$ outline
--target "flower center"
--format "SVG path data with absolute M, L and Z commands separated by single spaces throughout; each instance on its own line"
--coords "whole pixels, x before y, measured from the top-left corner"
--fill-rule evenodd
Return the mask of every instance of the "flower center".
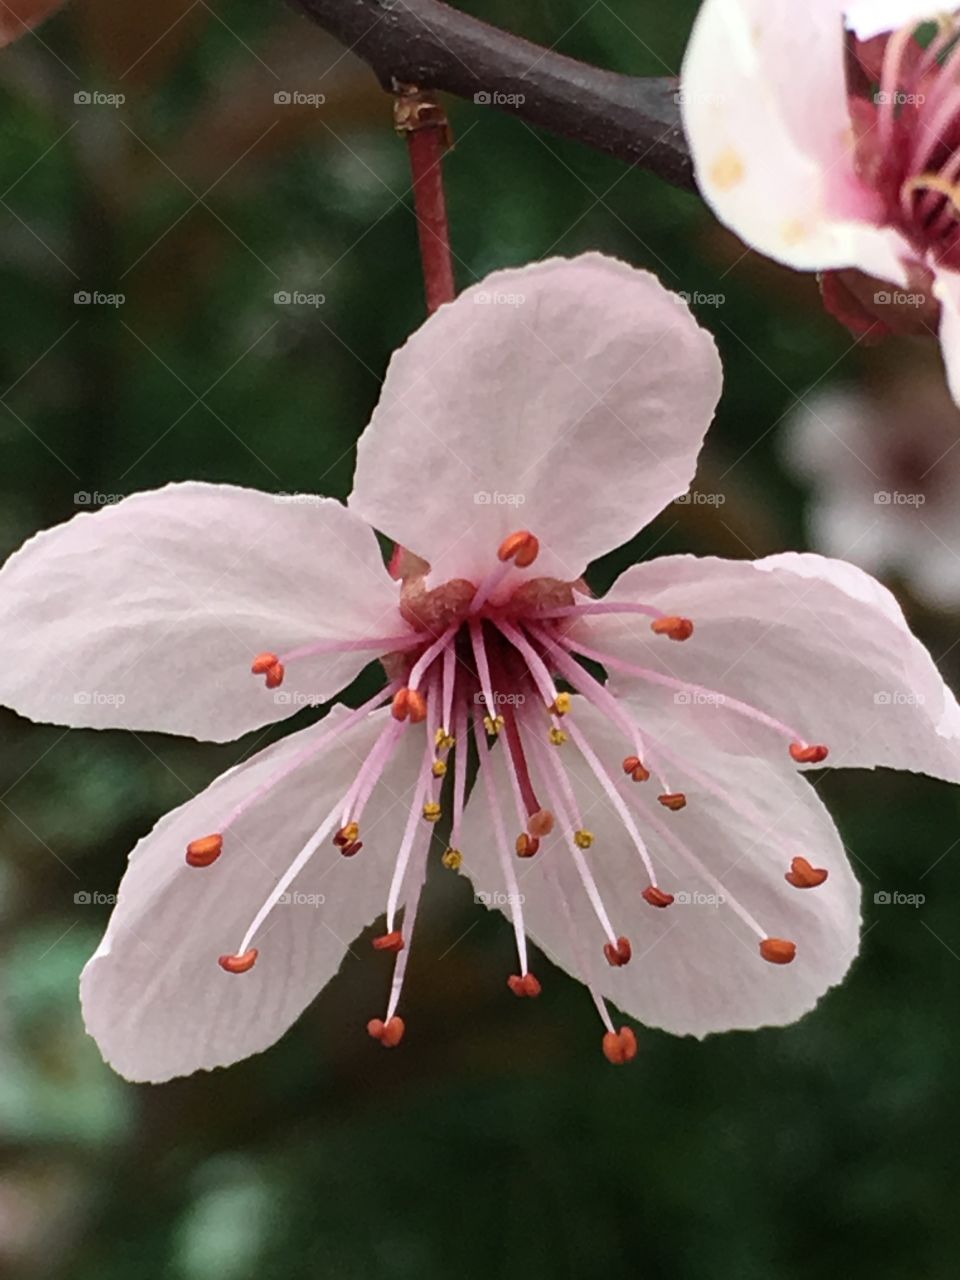
M 190 842 L 185 859 L 195 869 L 211 867 L 228 848 L 231 826 L 285 777 L 318 759 L 377 707 L 391 711 L 350 786 L 284 872 L 254 917 L 236 953 L 220 957 L 220 966 L 231 975 L 250 971 L 259 956 L 253 942 L 272 909 L 315 853 L 328 840 L 345 859 L 362 855 L 364 810 L 400 747 L 413 748 L 421 761 L 385 900 L 385 930 L 372 940 L 375 950 L 394 954 L 394 971 L 385 1017 L 368 1023 L 369 1034 L 387 1048 L 401 1041 L 405 1025 L 397 1013 L 433 828 L 449 808 L 451 839 L 441 862 L 455 871 L 469 858 L 460 848 L 471 756 L 479 768 L 477 803 L 486 803 L 515 934 L 519 970 L 506 983 L 518 998 L 537 997 L 542 986 L 529 967 L 518 871 L 529 858 L 541 857 L 544 878 L 604 1025 L 603 1052 L 614 1064 L 630 1061 L 637 1051 L 632 1030 L 614 1027 L 602 996 L 591 981 L 590 955 L 599 952 L 613 969 L 632 962 L 632 942 L 613 923 L 623 904 L 605 902 L 593 872 L 596 836 L 585 823 L 565 755 L 572 751 L 592 774 L 649 882 L 641 895 L 649 907 L 664 911 L 676 896 L 661 884 L 640 823 L 653 831 L 757 938 L 760 958 L 778 966 L 793 961 L 796 949 L 790 940 L 771 936 L 670 825 L 669 815 L 685 808 L 688 795 L 668 780 L 668 771 L 682 773 L 697 792 L 696 801 L 717 798 L 761 830 L 767 823 L 745 798 L 731 795 L 639 725 L 634 713 L 587 667 L 589 662 L 697 703 L 705 698 L 785 739 L 795 762 L 814 765 L 827 757 L 827 747 L 806 742 L 795 730 L 742 701 L 629 662 L 595 647 L 580 621 L 601 615 L 644 615 L 662 642 L 692 640 L 694 623 L 640 602 L 592 600 L 585 585 L 525 575 L 537 560 L 539 545 L 533 534 L 522 529 L 503 540 L 490 573 L 477 585 L 461 579 L 427 590 L 427 566 L 411 557 L 401 570 L 399 613 L 417 629 L 400 636 L 326 642 L 285 653 L 264 652 L 253 660 L 252 672 L 276 689 L 290 667 L 323 652 L 368 651 L 379 655 L 389 683 L 378 694 L 337 721 L 223 818 L 218 831 Z M 623 763 L 612 773 L 605 764 L 580 719 L 574 694 L 597 710 L 623 741 Z M 574 924 L 574 905 L 561 885 L 554 859 L 569 858 L 595 924 L 589 930 Z M 816 888 L 827 876 L 797 852 L 784 877 L 794 888 Z M 655 778 L 664 820 L 647 812 L 638 824 L 632 789 Z M 504 794 L 496 784 L 492 756 L 497 751 L 508 781 Z M 554 832 L 561 840 L 541 854 L 541 843 Z
M 901 229 L 921 256 L 929 254 L 933 261 L 955 270 L 960 264 L 960 86 L 957 82 L 959 31 L 953 16 L 943 16 L 934 36 L 924 48 L 919 38 L 924 29 L 913 24 L 866 43 L 853 41 L 849 63 L 850 108 L 856 139 L 859 176 L 880 196 L 879 220 Z

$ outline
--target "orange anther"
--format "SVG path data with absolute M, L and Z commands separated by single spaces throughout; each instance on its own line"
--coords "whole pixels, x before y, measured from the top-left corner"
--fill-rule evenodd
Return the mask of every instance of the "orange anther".
M 418 690 L 408 690 L 408 712 L 411 723 L 420 723 L 426 719 L 427 713 L 427 705 L 424 697 Z
M 404 946 L 404 940 L 401 932 L 396 930 L 386 934 L 376 937 L 372 940 L 372 944 L 375 949 L 381 951 L 389 951 L 398 952 L 402 950 Z
M 634 781 L 639 782 L 648 780 L 650 776 L 649 770 L 643 764 L 639 757 L 635 756 L 629 756 L 623 759 L 622 766 L 624 773 L 630 776 Z
M 285 669 L 282 663 L 277 662 L 267 671 L 265 682 L 266 688 L 271 689 L 277 688 L 282 684 L 284 677 Z
M 791 963 L 794 959 L 796 954 L 796 944 L 788 940 L 776 938 L 766 938 L 760 942 L 759 948 L 762 958 L 773 964 L 783 965 Z
M 212 865 L 220 856 L 223 846 L 223 837 L 219 834 L 212 834 L 192 841 L 188 844 L 186 852 L 186 862 L 192 867 L 202 868 Z
M 621 1027 L 619 1032 L 608 1032 L 604 1035 L 602 1043 L 603 1052 L 608 1061 L 616 1065 L 627 1063 L 635 1058 L 637 1051 L 637 1044 L 634 1032 L 628 1027 Z
M 529 816 L 527 826 L 528 833 L 535 838 L 542 838 L 550 834 L 554 827 L 554 816 L 550 810 L 542 808 Z
M 538 852 L 540 845 L 539 838 L 533 837 L 524 832 L 517 837 L 515 846 L 517 855 L 522 858 L 528 858 L 533 856 Z
M 652 885 L 645 888 L 642 892 L 642 896 L 649 905 L 659 908 L 666 908 L 673 904 L 675 899 L 673 895 L 665 892 L 655 886 Z
M 820 886 L 828 877 L 828 870 L 820 868 L 816 868 L 805 858 L 801 856 L 792 858 L 790 871 L 785 874 L 786 881 L 797 888 L 805 889 Z
M 803 764 L 815 764 L 820 763 L 827 758 L 829 751 L 825 745 L 806 745 L 799 742 L 790 743 L 789 752 L 795 762 Z
M 393 699 L 391 709 L 393 717 L 399 721 L 410 719 L 411 723 L 420 723 L 426 718 L 427 711 L 426 702 L 422 694 L 415 690 L 405 688 L 397 691 Z
M 672 811 L 678 811 L 683 809 L 687 804 L 685 793 L 676 792 L 678 793 L 666 793 L 658 796 L 658 801 L 666 808 Z
M 351 821 L 340 828 L 335 834 L 333 838 L 333 843 L 339 847 L 343 847 L 356 841 L 359 835 L 359 824 L 355 821 Z
M 242 974 L 253 968 L 258 956 L 258 951 L 255 947 L 240 955 L 221 955 L 218 961 L 219 965 L 227 972 L 233 974 Z
M 522 530 L 513 533 L 503 540 L 498 550 L 498 557 L 502 563 L 513 560 L 517 568 L 525 568 L 530 566 L 537 558 L 539 551 L 539 541 L 533 534 L 526 530 Z
M 676 641 L 686 641 L 693 633 L 695 624 L 689 619 L 678 616 L 669 616 L 656 619 L 651 623 L 651 630 L 658 635 L 665 635 L 670 639 Z
M 340 847 L 340 853 L 345 857 L 351 857 L 357 854 L 363 847 L 363 841 L 355 841 Z
M 529 972 L 523 975 L 512 975 L 507 979 L 507 984 L 512 993 L 518 997 L 535 998 L 540 995 L 542 988 L 540 982 L 533 974 Z
M 263 652 L 256 656 L 252 664 L 251 669 L 252 673 L 256 675 L 266 674 L 270 669 L 278 664 L 278 656 L 270 652 Z
M 609 964 L 613 967 L 621 967 L 629 963 L 632 956 L 632 948 L 629 940 L 622 936 L 617 939 L 616 947 L 609 943 L 604 945 L 604 954 Z
M 380 1042 L 384 1047 L 391 1048 L 397 1046 L 403 1038 L 405 1031 L 405 1023 L 399 1016 L 393 1016 L 386 1022 L 379 1018 L 371 1019 L 367 1025 L 367 1030 L 370 1036 Z

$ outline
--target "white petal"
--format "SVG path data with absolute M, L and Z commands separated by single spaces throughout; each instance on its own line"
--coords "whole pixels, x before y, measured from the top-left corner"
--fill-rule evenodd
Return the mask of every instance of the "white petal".
M 930 0 L 855 0 L 845 5 L 847 25 L 862 41 L 909 24 L 916 24 L 937 19 L 945 11 Z
M 0 572 L 0 701 L 34 720 L 81 726 L 163 731 L 221 742 L 292 714 L 306 703 L 327 701 L 377 655 L 375 650 L 313 657 L 289 663 L 282 689 L 270 691 L 249 671 L 253 658 L 264 650 L 280 654 L 320 640 L 402 635 L 409 630 L 397 611 L 398 591 L 385 569 L 374 533 L 342 505 L 326 498 L 292 503 L 274 495 L 228 486 L 188 483 L 139 494 L 41 533 L 14 554 Z
M 875 224 L 879 211 L 873 196 L 857 178 L 845 81 L 842 0 L 824 0 L 799 6 L 795 0 L 704 0 L 695 23 L 682 69 L 684 119 L 701 191 L 719 218 L 752 247 L 788 265 L 804 270 L 853 266 L 896 283 L 907 283 L 901 260 L 913 256 L 900 234 Z
M 432 316 L 392 358 L 379 404 L 360 442 L 351 508 L 384 533 L 432 563 L 434 582 L 457 576 L 477 580 L 492 568 L 499 543 L 511 532 L 528 528 L 541 542 L 536 574 L 575 580 L 589 561 L 624 542 L 688 487 L 721 388 L 721 369 L 714 344 L 677 296 L 666 291 L 652 275 L 595 253 L 572 260 L 554 259 L 519 270 L 496 272 Z
M 419 753 L 402 751 L 373 796 L 363 821 L 364 849 L 347 860 L 326 839 L 290 887 L 291 902 L 277 904 L 252 943 L 261 951 L 256 966 L 246 974 L 226 974 L 217 964 L 220 954 L 235 954 L 249 925 L 284 871 L 348 787 L 389 713 L 381 711 L 348 731 L 331 752 L 307 762 L 228 829 L 221 858 L 208 868 L 190 868 L 183 859 L 189 841 L 217 830 L 227 812 L 347 714 L 337 706 L 322 723 L 288 737 L 225 774 L 194 799 L 164 817 L 134 849 L 105 938 L 84 971 L 80 984 L 85 1021 L 107 1061 L 128 1079 L 156 1082 L 233 1062 L 263 1050 L 278 1039 L 338 969 L 356 935 L 382 913 Z
M 829 746 L 831 766 L 891 766 L 960 782 L 960 709 L 925 648 L 912 634 L 892 593 L 854 565 L 812 554 L 785 553 L 750 562 L 688 556 L 667 557 L 633 567 L 622 575 L 606 599 L 636 600 L 694 620 L 693 637 L 679 645 L 652 635 L 642 618 L 631 616 L 590 619 L 581 635 L 593 634 L 593 646 L 639 666 L 655 669 L 749 703 L 795 729 L 804 740 Z M 678 723 L 691 716 L 728 749 L 774 758 L 786 752 L 786 743 L 770 730 L 721 707 L 684 703 L 682 692 L 675 696 Z M 654 687 L 618 676 L 615 682 L 638 700 L 656 697 Z
M 668 813 L 657 804 L 655 784 L 618 783 L 648 844 L 661 888 L 678 896 L 666 910 L 650 907 L 640 896 L 650 881 L 611 804 L 570 742 L 562 748 L 587 828 L 596 836 L 587 858 L 616 932 L 630 938 L 634 957 L 625 968 L 609 968 L 601 952 L 605 940 L 557 829 L 519 870 L 525 924 L 531 937 L 552 961 L 582 980 L 587 976 L 621 1009 L 646 1024 L 680 1034 L 706 1035 L 711 1032 L 790 1023 L 806 1013 L 831 986 L 841 981 L 858 949 L 860 891 L 830 816 L 807 781 L 787 768 L 772 768 L 765 760 L 712 753 L 693 734 L 675 742 L 681 753 L 725 792 L 735 787 L 748 818 L 683 779 L 690 801 L 681 813 Z M 476 793 L 469 803 L 463 835 L 464 871 L 491 905 L 504 903 L 504 890 Z M 798 955 L 792 965 L 774 966 L 761 959 L 758 938 L 726 903 L 717 903 L 717 888 L 671 847 L 658 831 L 664 827 L 680 838 L 769 935 L 795 941 Z M 606 720 L 577 697 L 571 713 L 613 776 L 620 778 L 624 743 Z M 829 879 L 817 889 L 797 890 L 783 879 L 797 853 L 829 871 Z M 575 930 L 570 928 L 551 881 L 559 878 Z
M 939 336 L 950 392 L 955 402 L 960 404 L 960 274 L 940 268 L 934 275 L 933 293 L 941 304 L 941 315 Z

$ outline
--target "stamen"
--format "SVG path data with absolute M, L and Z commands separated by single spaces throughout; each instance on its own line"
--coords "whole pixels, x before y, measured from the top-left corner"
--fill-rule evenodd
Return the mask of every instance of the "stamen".
M 381 951 L 400 952 L 405 947 L 405 942 L 401 931 L 397 930 L 393 930 L 385 934 L 378 936 L 372 939 L 372 945 L 375 950 Z
M 675 792 L 658 795 L 658 802 L 666 808 L 675 812 L 681 810 L 685 807 L 687 802 L 685 794 L 680 792 Z
M 235 955 L 221 955 L 218 961 L 219 965 L 227 972 L 233 974 L 240 974 L 248 972 L 255 964 L 259 953 L 257 949 L 252 948 Z
M 794 761 L 803 764 L 817 764 L 826 759 L 829 753 L 828 748 L 823 745 L 808 745 L 801 742 L 792 742 L 789 748 L 790 754 Z
M 396 686 L 395 682 L 378 692 L 360 706 L 346 715 L 333 729 L 320 733 L 318 737 L 259 785 L 232 810 L 220 825 L 220 833 L 224 836 L 236 821 L 260 800 L 304 764 L 327 749 L 357 723 L 365 718 L 375 707 L 389 700 Z
M 403 738 L 405 724 L 390 719 L 384 726 L 378 739 L 361 766 L 343 801 L 342 820 L 346 825 L 353 821 L 359 822 L 378 781 L 382 777 L 397 751 Z
M 608 1033 L 613 1033 L 614 1029 L 603 996 L 599 993 L 593 975 L 593 967 L 581 944 L 581 938 L 572 917 L 572 913 L 552 862 L 548 859 L 542 864 L 546 883 L 550 886 L 558 905 L 566 926 L 566 933 L 573 951 L 577 971 L 587 987 L 602 1022 Z
M 471 617 L 468 628 L 486 713 L 484 720 L 484 726 L 489 734 L 496 737 L 503 725 L 502 718 L 497 715 L 497 705 L 491 679 L 489 664 L 483 638 L 482 625 Z
M 422 815 L 425 820 L 430 823 L 436 823 L 440 818 L 442 813 L 440 804 L 433 801 L 428 801 L 422 807 Z
M 505 827 L 497 799 L 496 789 L 492 776 L 493 761 L 484 741 L 479 723 L 475 719 L 473 725 L 479 762 L 479 774 L 483 780 L 489 812 L 494 832 L 495 842 L 507 889 L 521 974 L 526 975 L 528 971 L 528 960 L 522 908 L 522 899 L 508 848 Z
M 451 750 L 455 744 L 455 740 L 450 731 L 453 726 L 453 716 L 452 711 L 456 679 L 456 643 L 451 643 L 444 649 L 443 656 L 442 685 L 442 715 L 441 728 L 438 732 L 436 745 L 438 749 Z
M 337 846 L 341 848 L 351 844 L 358 839 L 360 830 L 359 823 L 355 821 L 351 821 L 339 829 L 333 837 L 333 843 Z
M 555 821 L 553 813 L 549 809 L 541 808 L 529 816 L 527 823 L 527 831 L 536 838 L 542 838 L 553 832 Z
M 675 900 L 675 896 L 665 892 L 654 885 L 650 885 L 642 891 L 642 896 L 647 903 L 654 907 L 663 909 L 672 905 Z
M 604 954 L 611 967 L 621 967 L 629 963 L 632 957 L 632 948 L 628 938 L 620 936 L 615 947 L 608 943 L 604 947 Z
M 426 718 L 427 712 L 426 700 L 418 690 L 409 688 L 400 688 L 394 696 L 392 704 L 392 713 L 394 718 L 399 721 L 403 721 L 409 718 L 411 723 L 420 723 Z
M 419 825 L 417 820 L 422 814 L 431 775 L 432 750 L 429 742 L 424 754 L 418 779 L 400 845 L 388 894 L 386 914 L 388 934 L 395 931 L 395 920 L 401 887 Z
M 656 875 L 644 841 L 641 836 L 631 813 L 599 758 L 583 732 L 576 726 L 571 726 L 575 743 L 615 809 L 643 863 L 645 869 L 652 883 L 656 884 Z
M 539 655 L 521 631 L 505 620 L 498 620 L 496 625 L 505 638 L 525 659 L 529 671 L 548 710 L 555 706 L 560 696 L 548 669 Z M 569 695 L 566 695 L 566 704 L 569 708 Z
M 548 737 L 551 744 L 558 747 L 564 745 L 568 740 L 568 735 L 562 730 L 555 726 L 551 726 Z
M 539 551 L 539 542 L 529 531 L 520 531 L 509 536 L 501 543 L 497 553 L 499 564 L 482 581 L 477 588 L 470 605 L 470 615 L 476 615 L 482 606 L 496 589 L 504 580 L 512 567 L 524 569 L 530 566 L 536 559 Z
M 588 850 L 593 846 L 595 838 L 592 832 L 582 828 L 574 831 L 573 836 L 574 841 L 577 847 L 582 850 Z
M 616 1065 L 621 1065 L 631 1061 L 637 1056 L 637 1044 L 635 1034 L 629 1027 L 624 1026 L 617 1032 L 609 1031 L 604 1035 L 602 1043 L 603 1052 L 608 1061 Z
M 533 974 L 528 972 L 522 975 L 512 975 L 507 980 L 507 985 L 516 997 L 537 998 L 541 993 L 541 984 Z
M 795 730 L 747 703 L 700 685 L 670 677 L 652 669 L 640 667 L 587 646 L 577 641 L 565 637 L 557 639 L 566 649 L 595 660 L 609 670 L 617 670 L 647 682 L 696 695 L 701 695 L 707 700 L 764 726 L 791 740 L 793 746 L 803 751 L 815 751 L 824 753 L 817 758 L 824 759 L 827 751 L 825 747 L 809 748 Z
M 460 850 L 451 846 L 443 854 L 441 860 L 443 866 L 448 869 L 456 871 L 459 870 L 463 862 L 463 855 Z
M 447 628 L 439 638 L 423 652 L 414 664 L 408 678 L 408 694 L 413 695 L 418 689 L 420 681 L 425 673 L 437 656 L 447 648 L 459 629 L 459 621 Z
M 367 1024 L 367 1030 L 370 1036 L 378 1041 L 386 1048 L 396 1047 L 402 1041 L 405 1031 L 405 1025 L 402 1018 L 394 1016 L 386 1022 L 378 1018 L 371 1019 Z
M 694 630 L 694 623 L 689 619 L 678 616 L 668 616 L 656 620 L 651 623 L 651 630 L 658 635 L 665 635 L 673 641 L 684 641 L 690 638 Z
M 571 605 L 553 607 L 535 611 L 529 615 L 531 621 L 535 622 L 572 617 L 576 618 L 594 615 L 629 614 L 640 614 L 657 619 L 665 617 L 663 611 L 654 607 L 638 603 L 613 601 L 592 601 L 587 603 L 579 603 Z
M 801 856 L 795 856 L 791 862 L 791 870 L 784 874 L 786 881 L 796 888 L 805 889 L 817 887 L 826 881 L 829 873 L 827 869 L 813 867 L 807 859 Z
M 453 806 L 451 834 L 452 851 L 459 853 L 462 823 L 465 804 L 468 761 L 467 715 L 465 706 L 461 703 L 456 710 L 455 732 L 457 743 L 454 753 Z M 462 861 L 462 854 L 456 865 L 457 869 Z
M 192 867 L 201 868 L 210 866 L 219 858 L 223 847 L 223 836 L 219 834 L 212 834 L 192 841 L 188 844 L 186 852 L 186 863 Z
M 268 689 L 279 687 L 282 683 L 284 676 L 284 666 L 275 653 L 265 652 L 258 655 L 254 660 L 251 666 L 252 673 L 256 675 L 266 675 L 265 684 Z
M 629 756 L 624 758 L 622 765 L 624 773 L 631 777 L 634 782 L 643 782 L 648 780 L 650 776 L 650 772 L 643 764 L 639 757 L 635 756 Z
M 501 544 L 498 550 L 498 559 L 502 562 L 513 561 L 517 568 L 524 569 L 533 564 L 539 553 L 539 541 L 533 534 L 526 530 L 522 530 L 509 535 Z
M 776 938 L 765 938 L 760 943 L 759 949 L 762 957 L 770 963 L 781 965 L 789 964 L 794 960 L 796 953 L 796 944 L 788 940 Z
M 412 890 L 407 903 L 404 919 L 404 928 L 409 938 L 413 939 L 418 909 L 426 876 L 427 858 L 431 840 L 427 837 L 421 839 L 420 845 L 414 856 L 414 866 L 411 873 L 412 883 Z M 398 1007 L 411 948 L 404 948 L 399 952 L 395 963 L 385 1020 L 386 1026 L 390 1026 Z
M 522 858 L 529 858 L 535 856 L 540 847 L 540 841 L 536 837 L 532 837 L 526 832 L 522 832 L 516 839 L 515 847 L 517 855 Z
M 274 657 L 274 663 L 279 662 L 285 665 L 303 658 L 324 654 L 371 651 L 377 655 L 400 652 L 423 645 L 424 638 L 423 634 L 406 632 L 402 635 L 346 640 L 323 641 L 305 645 L 279 656 L 268 654 L 259 655 L 257 661 L 270 657 Z M 255 674 L 263 674 L 254 667 Z

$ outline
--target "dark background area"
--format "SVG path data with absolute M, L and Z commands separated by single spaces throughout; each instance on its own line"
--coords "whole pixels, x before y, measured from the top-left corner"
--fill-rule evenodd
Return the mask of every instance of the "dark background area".
M 383 1003 L 381 966 L 354 959 L 275 1049 L 232 1069 L 155 1088 L 129 1086 L 109 1072 L 82 1030 L 75 983 L 110 910 L 74 897 L 114 893 L 129 849 L 156 819 L 243 756 L 251 742 L 214 747 L 164 737 L 37 727 L 5 713 L 0 720 L 0 1267 L 4 1276 L 58 1280 L 477 1277 L 636 1275 L 680 1280 L 953 1277 L 960 1243 L 956 1173 L 960 873 L 956 799 L 947 786 L 907 775 L 829 774 L 821 782 L 865 889 L 865 940 L 848 981 L 796 1027 L 693 1041 L 644 1030 L 631 1068 L 608 1067 L 587 993 L 540 960 L 549 981 L 539 1002 L 514 1001 L 502 986 L 512 948 L 508 924 L 476 907 L 457 877 L 433 874 L 405 995 L 406 1043 L 384 1054 L 362 1030 Z M 187 477 L 347 496 L 355 442 L 371 412 L 389 353 L 423 318 L 423 302 L 405 151 L 391 131 L 390 104 L 366 69 L 278 2 L 76 0 L 35 35 L 0 53 L 0 556 L 37 530 L 114 497 Z M 656 549 L 745 556 L 802 547 L 809 491 L 782 466 L 783 425 L 809 387 L 919 377 L 928 353 L 904 344 L 867 352 L 821 311 L 816 284 L 746 252 L 692 196 L 469 102 L 449 104 L 457 144 L 446 167 L 459 284 L 499 267 L 595 247 L 656 272 L 668 287 L 724 300 L 694 308 L 721 345 L 727 388 L 697 483 L 724 502 L 677 504 L 594 575 L 594 585 Z M 470 1 L 471 11 L 560 50 L 628 73 L 677 74 L 695 5 L 637 0 Z M 912 622 L 957 688 L 957 615 L 924 611 L 895 583 Z M 325 93 L 318 108 L 277 105 L 275 92 Z M 875 892 L 925 895 L 920 907 L 875 904 Z M 276 292 L 323 294 L 319 306 L 275 304 Z M 79 291 L 124 296 L 122 305 L 75 302 Z M 93 93 L 125 96 L 123 103 L 74 101 Z

